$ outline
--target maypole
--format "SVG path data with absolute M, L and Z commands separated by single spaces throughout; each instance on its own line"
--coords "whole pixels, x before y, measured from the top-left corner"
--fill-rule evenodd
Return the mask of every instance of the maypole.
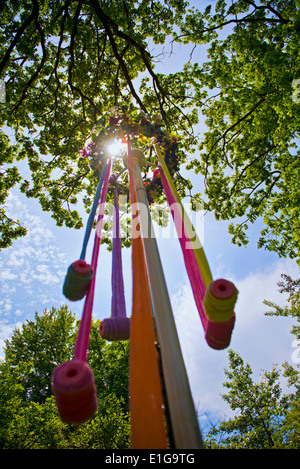
M 132 427 L 132 449 L 167 449 L 167 443 L 164 420 L 162 391 L 155 342 L 156 341 L 153 326 L 153 319 L 148 275 L 145 263 L 145 258 L 143 246 L 143 238 L 132 232 L 132 269 L 133 291 L 132 318 L 130 344 L 130 408 Z M 131 150 L 130 141 L 128 141 L 128 162 L 130 193 L 130 202 L 132 207 L 137 204 L 139 189 L 134 180 L 134 169 L 135 161 Z M 137 217 L 142 229 L 142 218 L 133 208 L 132 217 Z
M 61 418 L 66 423 L 80 424 L 92 418 L 97 410 L 97 396 L 96 385 L 92 371 L 87 363 L 87 359 L 98 258 L 108 193 L 114 197 L 114 215 L 112 253 L 112 308 L 111 317 L 102 320 L 99 331 L 102 338 L 108 340 L 130 340 L 129 379 L 129 396 L 131 420 L 131 448 L 136 449 L 203 449 L 203 443 L 180 345 L 156 239 L 149 206 L 163 195 L 167 200 L 178 235 L 180 246 L 207 344 L 215 350 L 224 349 L 229 345 L 235 322 L 234 307 L 238 292 L 232 283 L 224 279 L 214 280 L 202 246 L 180 200 L 175 185 L 174 176 L 179 167 L 180 156 L 177 151 L 177 139 L 161 128 L 159 119 L 152 122 L 144 115 L 134 114 L 132 118 L 123 112 L 109 118 L 101 131 L 81 154 L 88 159 L 94 178 L 98 181 L 93 204 L 86 228 L 80 259 L 72 264 L 68 269 L 63 288 L 64 295 L 73 302 L 85 298 L 84 306 L 74 353 L 74 359 L 55 368 L 52 378 L 52 388 Z M 118 188 L 129 195 L 131 212 L 132 286 L 132 316 L 127 318 L 126 311 L 122 264 Z M 108 154 L 107 143 L 120 138 L 127 142 L 127 152 L 120 157 L 125 167 L 118 175 L 111 174 L 112 158 Z M 85 262 L 86 249 L 99 204 L 99 209 L 91 265 Z M 150 156 L 145 157 L 145 151 L 132 147 L 132 141 L 148 143 Z M 151 179 L 142 176 L 142 169 L 157 167 Z M 126 174 L 124 180 L 118 182 L 118 176 Z

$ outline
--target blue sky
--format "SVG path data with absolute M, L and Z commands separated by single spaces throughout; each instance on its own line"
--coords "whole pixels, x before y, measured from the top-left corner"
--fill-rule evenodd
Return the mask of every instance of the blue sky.
M 282 273 L 286 273 L 297 279 L 300 270 L 295 261 L 278 258 L 276 254 L 257 249 L 256 244 L 261 226 L 259 222 L 249 228 L 250 244 L 246 247 L 237 247 L 231 244 L 226 222 L 216 222 L 212 214 L 208 214 L 203 218 L 197 218 L 198 233 L 202 241 L 214 278 L 226 278 L 233 281 L 239 290 L 239 295 L 235 310 L 237 318 L 231 345 L 251 366 L 257 380 L 262 370 L 270 370 L 275 363 L 281 365 L 285 360 L 292 364 L 293 338 L 290 333 L 292 322 L 284 318 L 265 317 L 264 313 L 268 308 L 262 304 L 266 298 L 284 305 L 285 296 L 278 293 L 277 283 Z M 28 200 L 15 188 L 6 202 L 8 215 L 19 219 L 29 230 L 26 237 L 16 240 L 13 246 L 0 253 L 0 356 L 4 357 L 2 349 L 5 339 L 10 337 L 13 330 L 27 320 L 33 319 L 35 311 L 42 313 L 43 309 L 68 304 L 73 312 L 81 317 L 83 302 L 70 303 L 62 294 L 62 284 L 68 266 L 79 257 L 84 233 L 84 229 L 77 231 L 66 228 L 58 228 L 49 213 L 44 213 L 36 200 Z M 176 323 L 196 408 L 200 414 L 208 413 L 215 419 L 231 414 L 219 394 L 223 392 L 222 383 L 225 379 L 224 368 L 228 365 L 227 351 L 214 351 L 207 346 L 185 270 L 179 243 L 175 236 L 168 238 L 158 237 L 158 243 Z M 111 254 L 102 246 L 100 250 L 93 317 L 102 319 L 110 315 L 111 293 Z M 131 314 L 131 250 L 126 248 L 123 252 L 124 276 L 128 314 Z M 176 49 L 177 59 L 165 57 L 163 63 L 159 64 L 159 71 L 169 71 L 184 60 L 189 52 L 184 47 Z M 203 183 L 200 175 L 192 177 L 195 192 L 201 191 Z M 89 261 L 93 239 L 91 238 L 87 256 Z M 204 417 L 201 422 L 206 425 Z M 88 215 L 83 214 L 85 221 Z

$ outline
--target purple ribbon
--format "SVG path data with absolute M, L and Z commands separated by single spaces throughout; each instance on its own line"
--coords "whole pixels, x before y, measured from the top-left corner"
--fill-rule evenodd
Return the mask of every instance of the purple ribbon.
M 91 325 L 93 303 L 94 297 L 95 283 L 99 251 L 101 240 L 101 233 L 105 207 L 106 199 L 111 168 L 111 159 L 110 159 L 106 168 L 105 176 L 101 194 L 99 214 L 98 216 L 93 249 L 91 266 L 94 274 L 87 292 L 82 315 L 74 351 L 74 358 L 79 360 L 86 361 L 89 342 L 89 337 Z
M 118 192 L 117 184 L 115 185 L 114 192 L 114 210 L 113 233 L 113 242 L 112 265 L 112 306 L 111 317 L 115 318 L 118 317 L 126 317 L 126 310 L 123 278 L 122 267 L 121 244 L 120 232 L 119 215 Z M 112 177 L 116 180 L 116 176 L 114 174 Z

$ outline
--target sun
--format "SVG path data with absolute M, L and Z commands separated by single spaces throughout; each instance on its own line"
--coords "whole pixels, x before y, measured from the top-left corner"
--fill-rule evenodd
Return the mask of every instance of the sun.
M 112 158 L 117 157 L 125 151 L 126 145 L 126 144 L 121 141 L 123 140 L 119 140 L 115 139 L 113 142 L 108 145 L 108 151 Z

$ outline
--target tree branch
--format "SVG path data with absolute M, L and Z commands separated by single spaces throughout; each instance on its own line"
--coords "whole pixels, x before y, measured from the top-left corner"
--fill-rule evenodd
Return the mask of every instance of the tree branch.
M 114 36 L 109 26 L 113 27 L 118 36 L 124 38 L 120 31 L 118 29 L 118 25 L 109 18 L 104 12 L 100 6 L 97 0 L 90 0 L 90 3 L 101 22 L 108 37 L 115 57 L 119 63 L 128 85 L 133 96 L 143 111 L 148 112 L 144 105 L 137 93 L 134 87 L 131 79 L 125 62 L 122 57 L 118 51 L 115 40 L 114 41 Z M 129 36 L 125 35 L 128 42 Z
M 221 140 L 225 138 L 228 132 L 232 130 L 243 121 L 249 117 L 261 103 L 265 101 L 265 98 L 263 97 L 245 114 L 242 116 L 233 124 L 228 128 L 225 131 L 213 144 L 207 156 L 206 162 L 205 175 L 205 182 L 207 179 L 209 159 L 209 158 L 213 150 L 218 144 Z
M 277 23 L 286 24 L 290 22 L 290 20 L 285 19 L 281 14 L 271 7 L 270 2 L 265 6 L 258 6 L 253 2 L 249 0 L 244 0 L 251 5 L 256 9 L 242 18 L 238 19 L 237 18 L 229 20 L 211 27 L 205 28 L 200 32 L 204 33 L 211 32 L 233 23 L 235 24 L 252 23 L 264 22 L 267 23 Z M 265 10 L 267 9 L 274 14 L 278 18 L 269 18 L 265 16 L 263 17 L 252 17 L 256 10 L 261 10 L 259 9 Z M 184 34 L 177 36 L 180 38 L 187 36 L 189 34 Z
M 238 183 L 242 178 L 244 174 L 247 170 L 250 167 L 257 161 L 268 153 L 272 150 L 276 148 L 277 145 L 273 145 L 273 146 L 264 152 L 260 154 L 253 160 L 243 168 L 237 180 L 233 186 L 232 187 L 230 193 L 231 196 L 234 195 L 234 190 Z
M 287 20 L 277 11 L 271 6 L 271 1 L 265 6 L 261 5 L 259 6 L 255 4 L 256 3 L 250 0 L 245 0 L 245 2 L 251 5 L 257 10 L 264 10 L 268 9 L 270 11 L 276 16 L 278 17 L 279 21 L 280 22 L 285 24 L 289 22 L 289 20 Z
M 75 14 L 73 23 L 74 25 L 71 35 L 69 50 L 70 50 L 70 63 L 68 69 L 68 84 L 73 92 L 78 92 L 82 100 L 83 106 L 83 114 L 85 113 L 84 108 L 84 100 L 86 100 L 91 104 L 95 111 L 100 113 L 100 111 L 91 98 L 90 98 L 83 93 L 81 89 L 74 85 L 72 81 L 72 72 L 75 62 L 74 51 L 75 39 L 77 32 L 77 26 L 78 20 L 82 6 L 84 0 L 80 0 L 78 3 Z
M 38 18 L 39 6 L 37 0 L 33 0 L 32 2 L 33 4 L 33 8 L 31 13 L 28 17 L 22 24 L 11 43 L 6 52 L 1 62 L 0 63 L 0 76 L 8 61 L 13 50 L 18 43 L 21 37 L 27 28 L 32 22 L 33 20 Z
M 22 103 L 25 98 L 27 92 L 31 85 L 35 80 L 44 66 L 47 58 L 47 54 L 45 42 L 45 35 L 38 21 L 38 18 L 35 18 L 35 25 L 39 33 L 41 38 L 42 56 L 41 62 L 35 71 L 26 84 L 23 90 L 22 96 L 21 97 L 14 107 L 13 107 L 11 112 L 14 112 Z

